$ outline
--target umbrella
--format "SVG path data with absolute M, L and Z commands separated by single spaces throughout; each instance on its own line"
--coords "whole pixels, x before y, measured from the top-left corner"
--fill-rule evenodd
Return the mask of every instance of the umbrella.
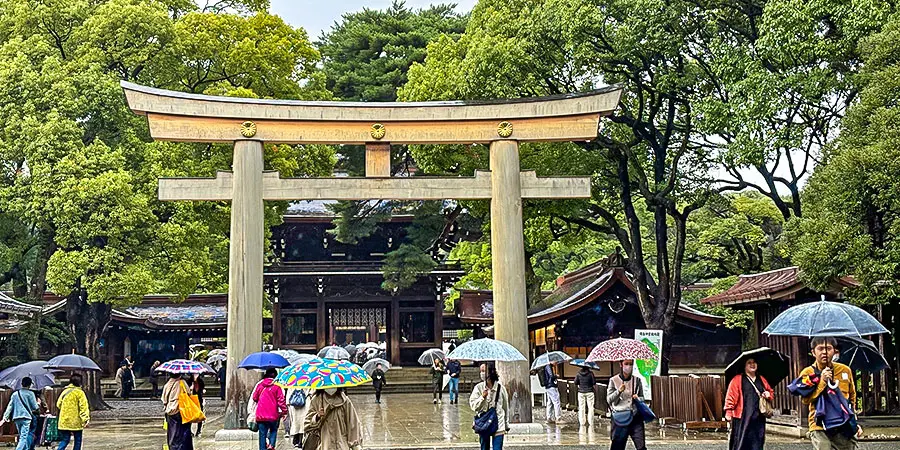
M 531 369 L 534 370 L 549 365 L 562 363 L 568 361 L 572 359 L 569 355 L 563 352 L 559 351 L 552 351 L 554 352 L 545 353 L 537 357 L 532 364 Z
M 616 338 L 601 342 L 595 346 L 589 355 L 586 359 L 587 362 L 612 361 L 634 360 L 639 359 L 647 360 L 656 358 L 656 355 L 647 344 L 633 339 L 621 338 Z
M 753 358 L 757 363 L 757 374 L 766 379 L 770 386 L 775 386 L 788 377 L 790 373 L 790 361 L 789 357 L 779 352 L 767 347 L 761 347 L 741 353 L 741 355 L 728 365 L 725 371 L 725 381 L 726 385 L 737 375 L 744 373 L 746 360 Z
M 579 367 L 585 367 L 591 369 L 600 370 L 600 366 L 598 364 L 591 362 L 587 362 L 582 357 L 578 359 L 574 359 L 568 362 L 572 365 Z
M 240 368 L 266 370 L 272 368 L 281 368 L 289 366 L 290 364 L 286 358 L 276 353 L 270 352 L 256 352 L 249 355 L 242 360 L 238 367 Z
M 840 354 L 837 362 L 850 366 L 852 370 L 872 373 L 887 369 L 890 367 L 884 356 L 882 355 L 871 341 L 865 339 L 851 338 L 838 338 Z
M 763 330 L 763 334 L 789 336 L 801 336 L 810 338 L 818 336 L 833 337 L 859 337 L 876 334 L 888 333 L 887 329 L 871 315 L 863 309 L 849 304 L 825 301 L 824 296 L 822 301 L 803 304 L 789 308 L 780 314 Z
M 292 365 L 301 359 L 301 354 L 295 350 L 285 349 L 279 349 L 277 350 L 273 350 L 269 353 L 271 353 L 279 355 L 283 357 Z
M 168 361 L 159 366 L 155 371 L 179 374 L 198 374 L 209 373 L 213 374 L 216 372 L 208 365 L 197 361 L 182 359 L 178 359 L 174 360 Z
M 344 347 L 345 350 L 351 355 L 355 354 L 357 351 L 357 346 L 352 344 L 349 344 Z
M 503 341 L 486 338 L 481 338 L 461 344 L 448 355 L 449 359 L 477 361 L 503 361 L 507 362 L 516 361 L 527 361 L 527 358 L 513 346 Z
M 208 356 L 206 363 L 212 366 L 216 367 L 220 367 L 222 363 L 223 363 L 227 360 L 227 356 L 223 354 L 215 354 L 217 355 Z
M 43 368 L 47 369 L 65 371 L 101 371 L 101 368 L 92 360 L 85 356 L 72 353 L 73 354 L 67 354 L 59 355 L 49 360 Z
M 435 359 L 442 360 L 446 359 L 446 355 L 442 350 L 438 349 L 430 349 L 423 352 L 418 359 L 418 363 L 421 365 L 432 365 Z
M 21 379 L 25 377 L 31 378 L 33 382 L 31 389 L 39 390 L 56 384 L 55 376 L 52 371 L 44 368 L 49 362 L 37 360 L 7 368 L 0 372 L 0 386 L 4 386 L 11 389 L 21 389 Z
M 358 386 L 372 381 L 370 376 L 360 367 L 346 360 L 340 360 L 316 358 L 305 362 L 291 366 L 282 371 L 275 379 L 275 384 L 285 388 L 296 388 L 321 389 Z
M 391 364 L 387 361 L 383 359 L 379 358 L 373 358 L 365 363 L 362 367 L 364 371 L 371 375 L 376 368 L 377 363 L 383 365 L 383 370 L 387 371 L 391 368 Z
M 359 344 L 356 348 L 358 352 L 360 349 L 365 349 L 372 348 L 377 349 L 381 348 L 378 343 L 371 342 L 367 342 L 365 343 Z
M 326 346 L 319 351 L 317 355 L 318 358 L 326 359 L 341 360 L 346 360 L 350 359 L 350 354 L 344 348 L 337 346 Z
M 214 349 L 210 351 L 209 350 L 208 356 L 215 356 L 220 354 L 224 356 L 227 356 L 227 349 L 219 348 L 218 349 Z

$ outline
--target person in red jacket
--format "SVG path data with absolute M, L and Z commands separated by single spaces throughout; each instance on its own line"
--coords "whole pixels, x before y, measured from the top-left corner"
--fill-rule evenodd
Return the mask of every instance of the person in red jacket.
M 729 383 L 725 400 L 725 417 L 731 428 L 729 443 L 729 450 L 758 450 L 764 448 L 766 417 L 759 412 L 760 397 L 770 401 L 773 399 L 774 392 L 765 378 L 757 374 L 758 365 L 755 359 L 749 358 L 745 363 L 745 370 L 743 374 L 736 375 Z
M 274 380 L 278 374 L 275 368 L 267 370 L 263 379 L 256 387 L 252 395 L 253 400 L 257 402 L 256 417 L 259 435 L 259 450 L 274 450 L 277 443 L 277 434 L 278 424 L 288 411 L 283 389 L 274 384 Z

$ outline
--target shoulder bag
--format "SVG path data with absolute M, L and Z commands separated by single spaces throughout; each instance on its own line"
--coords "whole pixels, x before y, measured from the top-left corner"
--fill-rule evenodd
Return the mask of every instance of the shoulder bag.
M 206 418 L 201 408 L 198 396 L 189 394 L 185 384 L 182 380 L 180 383 L 180 390 L 178 398 L 178 406 L 181 418 L 183 424 L 194 423 L 198 423 L 204 421 Z
M 748 379 L 759 397 L 759 413 L 763 416 L 767 418 L 772 417 L 774 413 L 774 409 L 769 400 L 763 397 L 761 392 L 755 384 L 756 383 Z
M 321 429 L 326 419 L 335 408 L 326 408 L 323 416 L 318 420 L 313 428 L 306 427 L 303 439 L 302 450 L 319 450 L 321 442 Z
M 486 411 L 480 413 L 475 416 L 473 422 L 473 429 L 475 433 L 481 436 L 493 436 L 499 430 L 499 420 L 496 409 L 500 394 L 500 389 L 503 387 L 498 383 L 493 405 Z

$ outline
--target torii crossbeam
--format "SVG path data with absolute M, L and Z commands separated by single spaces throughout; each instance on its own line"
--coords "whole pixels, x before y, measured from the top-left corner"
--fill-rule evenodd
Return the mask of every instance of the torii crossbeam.
M 520 172 L 518 142 L 591 140 L 597 137 L 600 117 L 613 112 L 623 91 L 616 86 L 584 93 L 537 98 L 483 102 L 426 102 L 392 103 L 317 102 L 216 97 L 168 91 L 121 82 L 129 106 L 135 113 L 147 116 L 152 139 L 185 142 L 234 142 L 233 172 L 219 172 L 215 178 L 165 178 L 159 180 L 159 200 L 215 200 L 232 202 L 229 275 L 227 383 L 225 429 L 242 429 L 246 401 L 256 380 L 253 373 L 236 368 L 243 357 L 261 348 L 264 250 L 263 200 L 386 200 L 490 199 L 495 325 L 495 337 L 516 346 L 525 356 L 529 354 L 525 285 L 525 264 L 522 207 L 522 198 L 590 198 L 590 177 L 537 178 L 533 172 Z M 263 144 L 366 144 L 366 178 L 284 178 L 263 168 Z M 490 172 L 476 172 L 474 177 L 390 177 L 390 148 L 390 144 L 490 144 Z M 532 422 L 528 363 L 506 363 L 497 365 L 509 395 L 513 422 Z

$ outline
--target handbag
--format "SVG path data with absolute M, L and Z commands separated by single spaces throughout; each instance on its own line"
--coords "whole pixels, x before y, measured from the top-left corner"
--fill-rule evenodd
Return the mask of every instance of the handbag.
M 642 400 L 634 400 L 634 404 L 636 407 L 638 413 L 642 418 L 645 423 L 651 422 L 657 419 L 657 417 L 650 407 Z
M 246 421 L 248 429 L 253 432 L 258 432 L 258 425 L 256 422 L 256 412 L 258 404 L 253 398 L 252 393 L 249 399 L 248 398 L 247 409 L 248 414 Z M 259 386 L 260 380 L 254 388 L 254 392 Z
M 204 421 L 206 418 L 200 406 L 198 395 L 192 395 L 188 393 L 185 383 L 182 381 L 180 385 L 181 390 L 178 397 L 178 405 L 181 418 L 183 424 L 192 423 L 198 423 Z
M 327 409 L 321 419 L 316 422 L 312 429 L 306 427 L 304 434 L 304 438 L 302 446 L 302 450 L 318 450 L 321 442 L 321 427 L 327 417 L 335 408 Z
M 759 413 L 763 416 L 767 418 L 772 417 L 774 413 L 774 409 L 769 400 L 763 397 L 761 392 L 755 384 L 752 380 L 751 383 L 759 397 Z
M 488 410 L 478 414 L 474 417 L 473 424 L 473 429 L 475 433 L 481 436 L 492 436 L 499 430 L 499 419 L 497 414 L 496 407 L 499 398 L 501 386 L 497 383 L 497 390 L 494 401 L 494 406 L 491 406 Z

